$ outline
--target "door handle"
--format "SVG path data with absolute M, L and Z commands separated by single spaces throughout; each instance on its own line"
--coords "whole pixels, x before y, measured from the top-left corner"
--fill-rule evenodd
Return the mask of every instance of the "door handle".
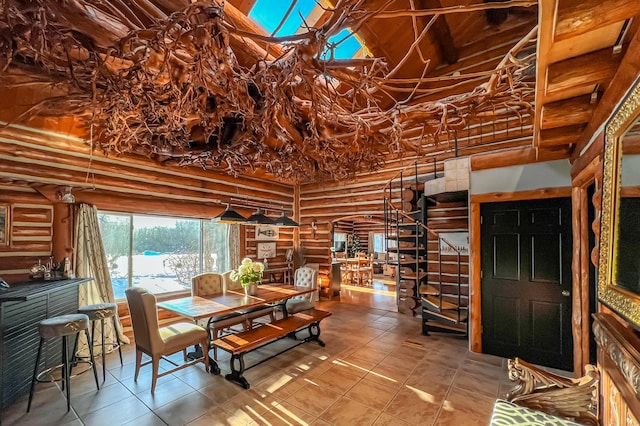
M 561 294 L 566 297 L 570 296 L 570 291 L 568 290 L 562 290 Z

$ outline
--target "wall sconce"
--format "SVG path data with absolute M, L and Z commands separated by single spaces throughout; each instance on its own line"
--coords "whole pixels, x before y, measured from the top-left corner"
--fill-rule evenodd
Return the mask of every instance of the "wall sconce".
M 312 234 L 312 238 L 315 239 L 316 237 L 317 225 L 316 220 L 317 219 L 313 218 L 311 224 Z
M 75 197 L 72 193 L 72 188 L 71 186 L 67 186 L 63 191 L 59 189 L 56 194 L 57 195 L 57 199 L 67 204 L 72 204 L 76 202 Z

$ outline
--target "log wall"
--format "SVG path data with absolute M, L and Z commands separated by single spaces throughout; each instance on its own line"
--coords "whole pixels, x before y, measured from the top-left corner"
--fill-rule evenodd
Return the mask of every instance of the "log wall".
M 22 185 L 0 185 L 0 204 L 6 204 L 10 207 L 8 245 L 0 245 L 0 276 L 9 283 L 21 282 L 28 280 L 30 267 L 41 260 L 44 265 L 52 254 L 53 219 L 54 211 L 52 204 L 46 198 L 30 187 Z

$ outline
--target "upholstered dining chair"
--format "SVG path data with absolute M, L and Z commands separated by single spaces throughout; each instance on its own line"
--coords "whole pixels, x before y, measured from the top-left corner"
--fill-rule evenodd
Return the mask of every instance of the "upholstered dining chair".
M 294 278 L 294 285 L 300 287 L 306 287 L 315 289 L 317 291 L 303 295 L 294 297 L 289 300 L 286 305 L 288 313 L 294 313 L 314 308 L 315 302 L 319 299 L 318 290 L 318 271 L 315 269 L 308 266 L 302 266 L 295 271 Z
M 187 362 L 186 353 L 186 347 L 199 344 L 204 348 L 208 348 L 208 333 L 204 328 L 189 322 L 182 322 L 160 327 L 157 314 L 156 297 L 143 288 L 133 287 L 125 291 L 130 313 L 136 349 L 136 361 L 134 381 L 138 378 L 140 368 L 145 365 L 152 364 L 152 377 L 151 394 L 155 392 L 156 383 L 158 378 L 167 375 L 196 363 L 204 362 L 206 371 L 209 371 L 209 359 L 207 350 L 203 350 L 203 357 Z M 172 369 L 159 373 L 159 367 L 160 359 L 180 351 L 183 351 L 184 363 Z M 142 363 L 142 354 L 152 357 L 150 361 Z
M 271 305 L 261 305 L 241 311 L 246 315 L 248 322 L 248 327 L 253 328 L 258 323 L 257 319 L 269 316 L 272 323 L 275 319 L 274 312 L 274 307 Z M 230 276 L 231 272 L 230 270 L 222 274 L 223 280 L 224 291 L 231 290 L 242 292 L 244 291 L 240 282 L 236 280 L 232 280 Z
M 218 338 L 223 330 L 236 325 L 242 325 L 243 331 L 249 328 L 248 317 L 242 312 L 235 312 L 201 320 L 197 322 L 200 326 L 204 327 L 209 331 L 210 339 L 214 340 Z M 192 296 L 198 296 L 205 297 L 209 295 L 217 294 L 223 292 L 223 275 L 218 273 L 207 272 L 192 277 Z M 214 345 L 213 350 L 214 359 L 217 359 L 217 349 Z

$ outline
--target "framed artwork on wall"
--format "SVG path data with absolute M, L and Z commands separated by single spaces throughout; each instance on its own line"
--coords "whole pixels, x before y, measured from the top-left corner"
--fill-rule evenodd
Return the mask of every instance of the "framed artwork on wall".
M 264 241 L 267 240 L 277 240 L 279 237 L 279 232 L 278 227 L 270 225 L 255 225 L 255 239 Z
M 257 259 L 273 258 L 276 257 L 276 242 L 270 242 L 266 243 L 257 243 Z
M 271 259 L 272 257 L 276 257 L 276 243 L 258 243 L 256 247 L 256 255 L 258 259 Z
M 0 204 L 0 246 L 9 246 L 10 226 L 10 206 L 7 204 Z

